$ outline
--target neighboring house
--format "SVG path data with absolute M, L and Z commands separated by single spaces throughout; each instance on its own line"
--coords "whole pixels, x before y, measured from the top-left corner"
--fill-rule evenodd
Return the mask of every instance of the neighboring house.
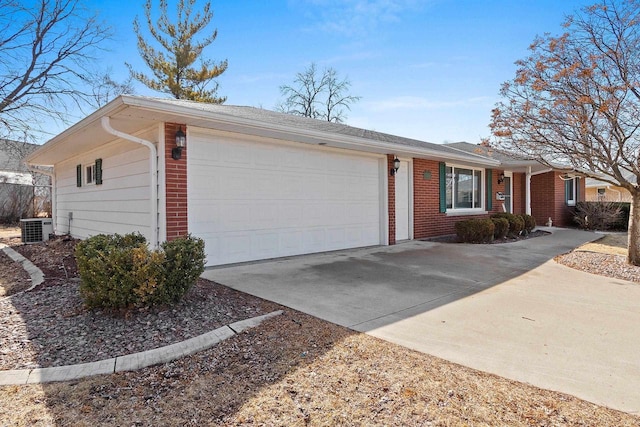
M 632 197 L 630 192 L 626 189 L 622 187 L 612 185 L 606 182 L 591 178 L 586 179 L 586 200 L 591 201 L 627 202 L 632 202 Z M 630 173 L 626 178 L 628 181 L 634 184 L 636 183 L 636 176 Z
M 137 231 L 145 235 L 152 245 L 189 233 L 205 239 L 208 266 L 374 245 L 395 244 L 398 240 L 430 238 L 454 233 L 454 224 L 461 219 L 481 217 L 506 209 L 518 213 L 540 210 L 535 219 L 542 224 L 551 216 L 555 225 L 568 225 L 564 211 L 568 207 L 560 172 L 550 171 L 547 181 L 537 177 L 548 173 L 537 162 L 505 161 L 454 146 L 433 144 L 392 135 L 254 108 L 142 97 L 121 96 L 57 136 L 28 157 L 29 164 L 54 167 L 53 215 L 56 232 L 83 238 L 100 233 L 122 233 Z M 570 205 L 584 192 L 582 180 L 571 179 L 575 186 Z M 538 181 L 547 186 L 540 196 L 526 191 Z M 186 147 L 177 148 L 176 137 L 186 133 Z
M 24 158 L 40 146 L 34 144 L 0 139 L 0 221 L 7 221 L 12 222 L 22 218 L 32 216 L 45 207 L 48 190 L 48 177 L 32 173 L 24 163 Z

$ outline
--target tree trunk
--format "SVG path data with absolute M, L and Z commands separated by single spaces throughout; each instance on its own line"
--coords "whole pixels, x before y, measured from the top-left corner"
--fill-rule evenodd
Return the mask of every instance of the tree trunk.
M 632 191 L 632 199 L 631 208 L 629 216 L 628 237 L 628 253 L 627 262 L 633 265 L 640 266 L 640 190 Z

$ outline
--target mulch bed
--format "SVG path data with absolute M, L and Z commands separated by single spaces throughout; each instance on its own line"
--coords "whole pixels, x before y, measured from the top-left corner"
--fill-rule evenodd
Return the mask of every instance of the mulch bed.
M 0 369 L 14 369 L 55 366 L 95 361 L 155 348 L 185 340 L 233 322 L 268 313 L 283 308 L 278 305 L 200 278 L 177 305 L 123 311 L 89 310 L 85 307 L 78 291 L 79 281 L 75 259 L 73 253 L 77 240 L 61 237 L 42 244 L 15 246 L 14 249 L 37 265 L 45 273 L 45 282 L 33 290 L 0 300 L 0 312 L 4 315 L 0 326 Z
M 555 257 L 555 261 L 572 268 L 598 275 L 620 279 L 640 283 L 640 267 L 631 265 L 626 262 L 626 257 L 618 255 L 584 251 L 572 251 L 572 252 Z
M 25 290 L 31 286 L 31 282 L 29 274 L 22 268 L 22 266 L 14 261 L 2 251 L 0 251 L 0 298 L 9 296 Z

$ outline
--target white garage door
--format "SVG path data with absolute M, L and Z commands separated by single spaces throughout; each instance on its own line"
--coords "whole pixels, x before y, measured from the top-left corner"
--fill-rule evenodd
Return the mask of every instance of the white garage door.
M 189 232 L 205 240 L 208 266 L 381 244 L 380 200 L 380 157 L 351 155 L 344 152 L 298 144 L 282 144 L 259 141 L 248 141 L 189 131 L 188 154 L 188 200 Z

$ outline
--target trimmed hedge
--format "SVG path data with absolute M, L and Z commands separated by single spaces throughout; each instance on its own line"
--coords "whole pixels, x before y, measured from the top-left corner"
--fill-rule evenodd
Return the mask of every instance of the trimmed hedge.
M 527 234 L 531 233 L 536 226 L 536 222 L 534 217 L 530 215 L 526 214 L 522 214 L 519 216 L 521 216 L 524 222 L 524 232 Z
M 503 239 L 507 236 L 509 229 L 509 221 L 505 218 L 490 218 L 494 225 L 494 239 Z
M 143 236 L 137 233 L 123 235 L 96 235 L 77 244 L 75 252 L 80 280 L 80 293 L 87 307 L 126 308 L 175 303 L 190 289 L 204 269 L 204 240 L 188 236 L 164 243 L 161 250 L 150 251 Z
M 493 240 L 495 228 L 493 221 L 488 218 L 484 219 L 472 219 L 456 222 L 455 227 L 456 233 L 460 241 L 467 243 L 485 243 L 490 242 Z
M 509 224 L 509 228 L 508 235 L 512 237 L 516 237 L 520 235 L 520 233 L 524 230 L 525 226 L 525 220 L 519 215 L 503 212 L 501 213 L 496 213 L 490 216 L 493 218 L 504 218 L 508 220 Z

